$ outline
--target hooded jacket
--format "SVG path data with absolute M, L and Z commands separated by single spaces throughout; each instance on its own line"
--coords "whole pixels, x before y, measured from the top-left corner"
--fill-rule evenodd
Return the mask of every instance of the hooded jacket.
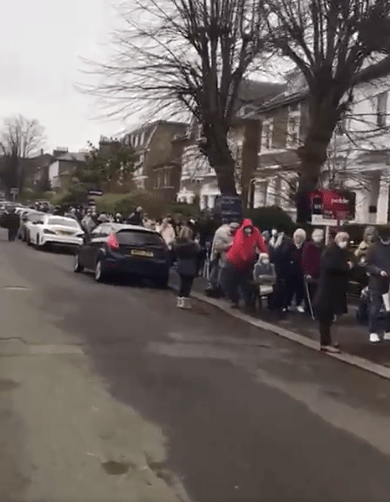
M 226 261 L 238 269 L 246 269 L 252 266 L 256 260 L 256 249 L 261 253 L 268 253 L 268 248 L 259 230 L 255 227 L 250 219 L 244 219 L 244 220 L 241 226 L 237 231 L 231 246 L 226 255 Z M 252 235 L 246 235 L 244 231 L 246 227 L 251 227 L 253 230 Z

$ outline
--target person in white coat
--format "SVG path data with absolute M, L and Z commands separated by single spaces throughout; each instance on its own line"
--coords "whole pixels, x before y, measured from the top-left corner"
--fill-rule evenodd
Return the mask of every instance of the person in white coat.
M 173 227 L 169 222 L 168 218 L 165 218 L 162 222 L 161 226 L 158 228 L 158 232 L 160 233 L 168 247 L 169 248 L 171 249 L 173 243 L 176 237 L 174 228 Z

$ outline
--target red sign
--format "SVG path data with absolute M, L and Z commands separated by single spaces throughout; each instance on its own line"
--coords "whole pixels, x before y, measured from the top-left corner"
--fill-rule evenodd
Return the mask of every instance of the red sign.
M 346 198 L 345 194 L 342 191 L 334 189 L 327 189 L 321 188 L 309 194 L 312 209 L 314 205 L 316 210 L 312 213 L 319 214 L 318 208 L 320 199 L 322 208 L 321 214 L 326 218 L 340 220 L 345 220 L 350 218 L 353 213 L 352 202 L 350 198 Z

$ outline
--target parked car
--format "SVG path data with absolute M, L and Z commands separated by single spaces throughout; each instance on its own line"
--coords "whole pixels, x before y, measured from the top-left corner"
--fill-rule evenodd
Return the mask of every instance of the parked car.
M 69 246 L 80 246 L 83 242 L 83 238 L 84 232 L 78 222 L 70 218 L 63 217 L 45 213 L 41 217 L 41 218 L 34 222 L 29 229 L 29 234 L 30 242 L 38 248 L 48 245 Z
M 169 279 L 170 259 L 169 251 L 163 239 L 159 233 L 139 226 L 113 223 L 103 223 L 94 229 L 91 234 L 85 234 L 83 245 L 78 250 L 75 256 L 74 272 L 82 272 L 85 268 L 94 272 L 96 281 L 101 282 L 114 275 L 129 276 L 150 279 L 160 286 L 165 287 Z

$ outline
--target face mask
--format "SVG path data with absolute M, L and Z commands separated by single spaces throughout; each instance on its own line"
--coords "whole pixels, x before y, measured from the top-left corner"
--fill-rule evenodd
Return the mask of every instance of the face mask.
M 345 249 L 347 247 L 348 243 L 347 241 L 342 241 L 337 244 L 338 245 L 340 249 Z
M 249 236 L 252 235 L 252 229 L 250 228 L 245 228 L 244 231 L 245 234 Z
M 271 233 L 273 235 L 271 236 L 276 236 L 278 233 L 276 229 L 273 229 Z
M 269 265 L 270 261 L 267 259 L 263 259 L 261 263 L 264 265 Z
M 315 243 L 321 243 L 323 240 L 323 238 L 321 237 L 314 237 L 313 240 Z
M 385 237 L 387 238 L 382 238 L 380 239 L 383 244 L 385 245 L 389 245 L 390 243 L 390 237 Z

